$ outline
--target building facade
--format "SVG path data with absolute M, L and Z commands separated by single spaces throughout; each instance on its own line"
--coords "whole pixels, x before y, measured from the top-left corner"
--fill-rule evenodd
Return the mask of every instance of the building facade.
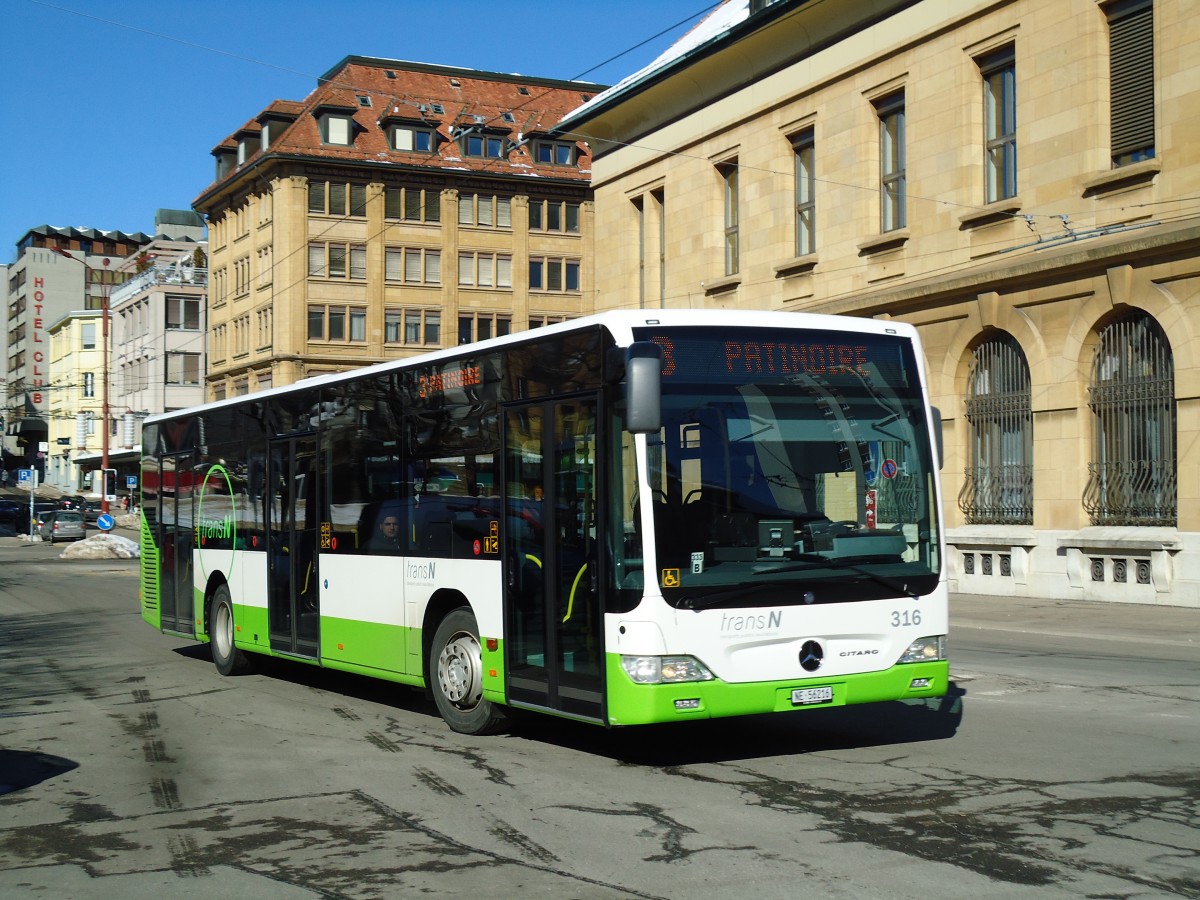
M 70 311 L 47 328 L 49 339 L 48 369 L 51 374 L 47 390 L 48 449 L 45 459 L 45 483 L 70 494 L 86 488 L 78 468 L 79 457 L 90 454 L 100 457 L 102 443 L 103 409 L 103 389 L 102 313 L 98 310 Z
M 940 407 L 945 437 L 944 481 L 951 587 L 963 592 L 1200 606 L 1200 207 L 1200 116 L 1200 23 L 1183 0 L 829 0 L 729 0 L 660 59 L 566 116 L 561 133 L 594 148 L 595 242 L 606 254 L 597 274 L 597 306 L 760 308 L 903 319 L 921 329 L 933 401 Z
M 575 317 L 592 310 L 590 151 L 585 144 L 549 136 L 561 116 L 595 94 L 597 86 L 379 59 L 348 57 L 320 78 L 316 89 L 302 101 L 276 101 L 214 149 L 218 177 L 193 204 L 209 223 L 210 273 L 207 396 L 214 400 L 290 383 L 303 377 L 373 363 Z
M 17 259 L 7 267 L 5 283 L 5 325 L 4 464 L 6 468 L 35 466 L 44 480 L 47 450 L 39 449 L 49 444 L 50 367 L 48 327 L 74 310 L 99 310 L 108 293 L 119 280 L 117 265 L 151 240 L 146 234 L 43 226 L 31 229 L 16 243 Z

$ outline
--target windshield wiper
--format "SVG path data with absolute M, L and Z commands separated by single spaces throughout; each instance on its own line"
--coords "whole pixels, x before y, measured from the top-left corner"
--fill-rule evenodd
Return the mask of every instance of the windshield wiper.
M 801 554 L 796 558 L 804 564 L 798 565 L 788 565 L 763 571 L 771 573 L 784 573 L 796 571 L 806 571 L 822 567 L 855 572 L 876 583 L 915 599 L 919 597 L 917 593 L 909 589 L 906 582 L 874 572 L 864 567 L 835 558 L 826 557 L 819 554 Z
M 764 582 L 750 585 L 740 584 L 699 597 L 686 597 L 680 601 L 678 608 L 699 611 L 720 605 L 725 600 L 735 596 L 741 597 L 748 596 L 770 589 L 789 588 L 794 586 L 787 583 L 773 582 Z

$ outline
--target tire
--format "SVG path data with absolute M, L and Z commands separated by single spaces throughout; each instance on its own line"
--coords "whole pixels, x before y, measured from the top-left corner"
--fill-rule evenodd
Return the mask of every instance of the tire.
M 224 676 L 245 674 L 253 670 L 253 664 L 249 656 L 234 645 L 234 617 L 231 598 L 227 585 L 222 584 L 214 591 L 210 605 L 209 630 L 210 644 L 213 661 L 218 672 Z
M 441 622 L 435 632 L 431 649 L 428 680 L 439 712 L 451 729 L 462 734 L 483 735 L 501 730 L 506 718 L 502 708 L 482 697 L 482 659 L 476 618 L 467 606 L 451 610 Z

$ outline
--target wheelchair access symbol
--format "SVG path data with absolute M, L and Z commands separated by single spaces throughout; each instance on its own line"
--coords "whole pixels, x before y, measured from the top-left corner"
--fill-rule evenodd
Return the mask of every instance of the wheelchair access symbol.
M 662 569 L 661 586 L 665 588 L 676 587 L 681 585 L 680 569 L 675 568 Z

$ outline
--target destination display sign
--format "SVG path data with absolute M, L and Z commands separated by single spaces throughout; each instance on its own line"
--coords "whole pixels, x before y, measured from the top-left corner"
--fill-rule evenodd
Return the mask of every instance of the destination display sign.
M 859 378 L 882 372 L 892 376 L 906 369 L 903 361 L 906 342 L 894 337 L 836 332 L 799 330 L 788 332 L 779 330 L 698 328 L 694 329 L 639 329 L 638 339 L 652 341 L 663 350 L 663 381 L 745 380 L 760 381 L 775 377 L 785 381 L 795 376 L 806 375 L 824 379 L 849 376 Z

